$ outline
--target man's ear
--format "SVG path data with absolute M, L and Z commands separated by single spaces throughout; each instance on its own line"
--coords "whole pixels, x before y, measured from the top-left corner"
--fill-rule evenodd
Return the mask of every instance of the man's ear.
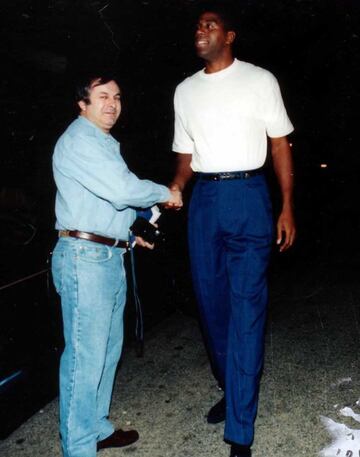
M 78 107 L 79 106 L 81 111 L 86 111 L 86 106 L 87 106 L 85 102 L 82 100 L 81 99 L 78 103 Z
M 234 42 L 236 35 L 237 34 L 233 31 L 228 31 L 226 37 L 226 44 L 230 45 Z

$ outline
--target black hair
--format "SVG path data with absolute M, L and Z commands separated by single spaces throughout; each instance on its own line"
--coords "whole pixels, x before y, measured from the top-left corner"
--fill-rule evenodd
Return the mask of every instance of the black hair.
M 223 0 L 222 1 L 212 0 L 214 1 L 204 1 L 199 4 L 197 8 L 197 19 L 206 12 L 211 12 L 216 14 L 220 19 L 223 25 L 226 32 L 231 31 L 237 31 L 237 15 L 235 9 L 230 4 Z
M 106 84 L 111 81 L 113 81 L 120 87 L 117 77 L 112 73 L 94 73 L 87 75 L 83 76 L 78 82 L 76 89 L 75 98 L 76 102 L 84 101 L 86 104 L 90 104 L 90 90 L 94 82 L 97 82 L 95 86 Z

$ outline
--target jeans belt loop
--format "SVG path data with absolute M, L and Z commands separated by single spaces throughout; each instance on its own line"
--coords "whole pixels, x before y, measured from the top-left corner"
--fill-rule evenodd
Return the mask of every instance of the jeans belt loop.
M 121 247 L 127 250 L 129 249 L 129 245 L 128 241 L 110 238 L 98 235 L 92 233 L 75 230 L 59 230 L 58 234 L 60 238 L 61 237 L 72 237 L 102 244 L 112 247 Z

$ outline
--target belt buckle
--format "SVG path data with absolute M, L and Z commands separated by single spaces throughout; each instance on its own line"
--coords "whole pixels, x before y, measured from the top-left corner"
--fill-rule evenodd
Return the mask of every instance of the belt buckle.
M 69 236 L 70 231 L 68 230 L 59 230 L 58 235 L 59 239 L 61 237 L 69 237 L 70 235 Z

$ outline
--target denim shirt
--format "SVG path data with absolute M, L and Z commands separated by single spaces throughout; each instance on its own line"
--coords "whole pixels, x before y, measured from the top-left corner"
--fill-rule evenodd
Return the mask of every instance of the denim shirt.
M 169 201 L 170 193 L 167 187 L 152 182 L 148 180 L 141 180 L 129 170 L 120 153 L 120 145 L 111 135 L 105 133 L 95 125 L 82 116 L 72 122 L 56 143 L 53 159 L 53 169 L 57 190 L 55 207 L 56 217 L 56 230 L 77 230 L 89 232 L 116 239 L 128 239 L 128 230 L 136 216 L 135 207 L 147 208 L 158 202 Z

